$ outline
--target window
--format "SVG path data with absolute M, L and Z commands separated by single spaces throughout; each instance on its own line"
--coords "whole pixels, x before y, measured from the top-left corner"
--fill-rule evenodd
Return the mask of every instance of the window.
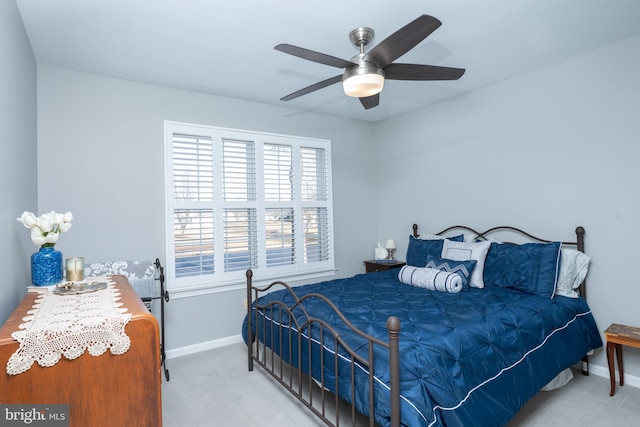
M 280 278 L 288 280 L 315 277 L 334 272 L 330 151 L 330 141 L 169 122 L 165 122 L 167 273 L 171 290 L 186 291 L 244 285 L 246 269 L 252 269 L 255 276 L 265 280 Z

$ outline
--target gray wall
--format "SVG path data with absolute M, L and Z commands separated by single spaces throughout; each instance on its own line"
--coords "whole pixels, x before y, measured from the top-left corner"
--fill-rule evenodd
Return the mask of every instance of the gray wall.
M 586 251 L 592 258 L 588 281 L 588 300 L 601 332 L 613 322 L 640 325 L 640 287 L 635 269 L 637 252 L 634 248 L 639 239 L 640 200 L 637 193 L 640 180 L 640 109 L 637 104 L 640 94 L 640 35 L 474 92 L 379 124 L 375 127 L 378 186 L 378 233 L 405 243 L 400 256 L 406 252 L 407 225 L 416 221 L 424 232 L 436 232 L 446 226 L 460 223 L 483 229 L 498 225 L 520 226 L 543 237 L 571 239 L 576 226 L 581 225 L 586 229 Z M 640 349 L 625 349 L 625 373 L 640 376 Z M 601 349 L 593 360 L 605 377 L 606 356 Z
M 0 166 L 0 269 L 3 275 L 0 296 L 0 325 L 6 320 L 26 293 L 26 286 L 30 284 L 30 254 L 36 250 L 29 237 L 30 232 L 15 220 L 25 210 L 37 211 L 37 174 L 36 151 L 37 146 L 36 85 L 36 64 L 15 1 L 0 1 L 0 129 L 2 129 Z
M 301 112 L 234 99 L 159 87 L 45 66 L 38 66 L 38 106 L 39 206 L 46 210 L 71 211 L 75 216 L 73 228 L 61 236 L 57 246 L 65 256 L 84 256 L 87 261 L 164 258 L 163 121 L 169 120 L 328 139 L 332 141 L 335 240 L 337 276 L 348 276 L 364 271 L 362 260 L 369 257 L 375 241 L 375 202 L 373 136 L 371 125 L 363 122 Z M 179 299 L 174 297 L 167 307 L 167 350 L 238 335 L 243 317 L 244 291 L 240 290 Z

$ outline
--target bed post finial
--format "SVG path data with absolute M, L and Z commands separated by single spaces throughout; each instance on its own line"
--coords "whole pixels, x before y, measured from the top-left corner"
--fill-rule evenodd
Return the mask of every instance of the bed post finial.
M 400 395 L 399 390 L 400 386 L 399 377 L 399 340 L 400 322 L 398 318 L 394 316 L 390 316 L 387 320 L 386 324 L 389 338 L 389 361 L 390 383 L 390 401 L 391 419 L 392 427 L 400 427 L 399 421 L 400 419 Z
M 584 252 L 584 239 L 585 231 L 584 227 L 580 226 L 577 226 L 575 230 L 577 238 L 577 249 L 582 252 Z
M 417 238 L 419 237 L 418 230 L 418 225 L 414 223 L 412 227 L 413 227 L 413 235 L 416 239 Z

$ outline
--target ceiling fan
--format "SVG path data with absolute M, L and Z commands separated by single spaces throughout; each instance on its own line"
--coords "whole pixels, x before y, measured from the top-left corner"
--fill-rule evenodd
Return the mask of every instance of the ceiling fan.
M 288 101 L 342 81 L 344 92 L 349 96 L 358 97 L 366 110 L 379 105 L 380 93 L 383 87 L 385 79 L 396 80 L 430 81 L 437 80 L 457 80 L 464 74 L 465 69 L 429 65 L 394 63 L 392 62 L 413 48 L 439 27 L 442 23 L 436 18 L 425 14 L 420 16 L 385 39 L 366 53 L 364 49 L 374 37 L 374 31 L 367 27 L 360 27 L 350 32 L 349 39 L 360 49 L 360 53 L 349 60 L 339 58 L 288 44 L 277 44 L 274 49 L 304 59 L 339 68 L 345 68 L 343 73 L 304 88 L 281 98 L 282 101 Z

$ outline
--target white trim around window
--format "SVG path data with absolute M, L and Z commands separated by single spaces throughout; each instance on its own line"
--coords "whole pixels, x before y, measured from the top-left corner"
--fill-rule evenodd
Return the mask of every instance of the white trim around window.
M 243 288 L 246 281 L 246 269 L 252 268 L 256 281 L 285 280 L 289 281 L 306 280 L 330 275 L 335 273 L 331 169 L 331 142 L 326 140 L 165 121 L 165 195 L 166 273 L 168 289 L 183 296 Z

